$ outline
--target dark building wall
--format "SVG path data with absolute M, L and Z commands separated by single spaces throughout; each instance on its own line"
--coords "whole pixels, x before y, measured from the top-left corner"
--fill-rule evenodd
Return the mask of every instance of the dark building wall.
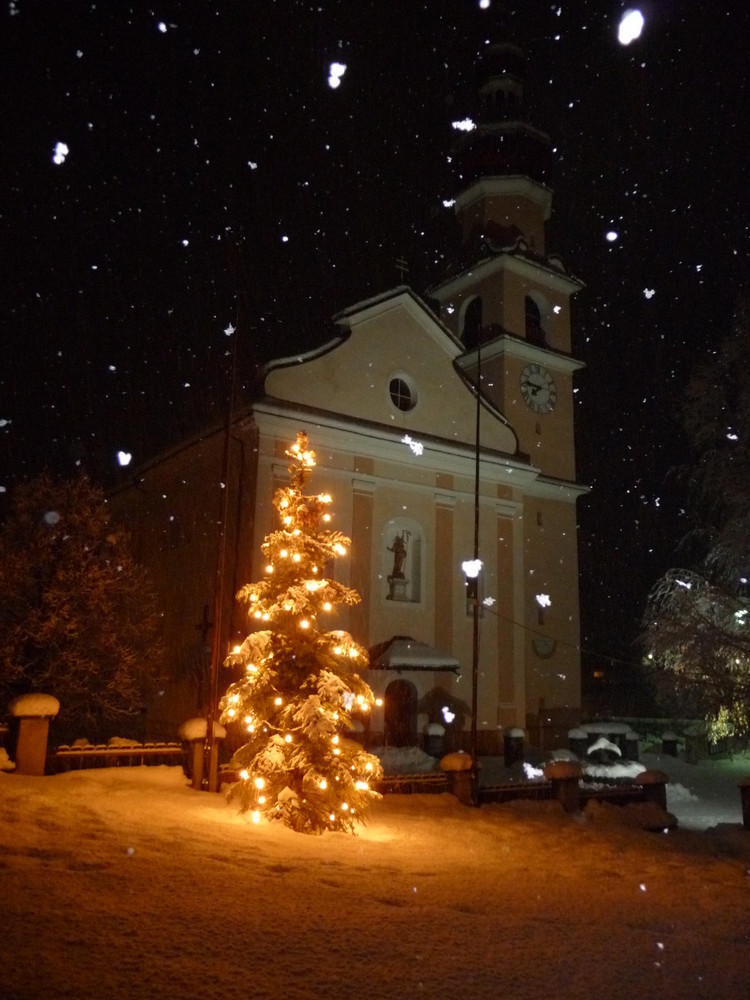
M 220 640 L 221 659 L 234 641 L 246 634 L 244 611 L 234 598 L 238 588 L 252 578 L 254 554 L 252 548 L 257 460 L 257 431 L 250 418 L 235 422 L 231 435 L 228 482 L 223 485 L 226 432 L 220 428 L 160 457 L 157 461 L 136 472 L 133 481 L 109 497 L 114 518 L 129 527 L 135 558 L 149 569 L 158 592 L 163 616 L 163 639 L 167 652 L 168 681 L 148 711 L 147 738 L 174 739 L 183 720 L 206 711 L 220 549 L 221 527 L 226 510 L 226 531 Z M 229 673 L 220 667 L 220 690 L 229 682 Z

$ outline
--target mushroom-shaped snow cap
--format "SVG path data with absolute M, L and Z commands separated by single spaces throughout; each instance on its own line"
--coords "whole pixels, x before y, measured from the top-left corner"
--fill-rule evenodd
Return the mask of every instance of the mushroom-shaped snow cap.
M 9 709 L 12 716 L 29 718 L 33 717 L 50 718 L 56 717 L 60 708 L 60 701 L 52 695 L 37 693 L 31 693 L 16 697 L 10 704 Z
M 663 771 L 656 769 L 647 769 L 638 774 L 633 780 L 634 784 L 639 785 L 667 784 L 669 780 L 668 776 Z
M 471 756 L 463 751 L 448 753 L 440 761 L 440 768 L 444 771 L 466 771 L 471 770 L 472 764 L 472 760 Z
M 545 777 L 550 780 L 580 779 L 582 775 L 582 768 L 580 762 L 569 760 L 561 760 L 557 759 L 548 762 L 545 766 Z
M 207 721 L 205 717 L 197 717 L 186 720 L 179 728 L 179 734 L 182 740 L 186 742 L 191 742 L 200 739 L 205 739 L 207 731 Z M 226 736 L 226 728 L 218 722 L 214 721 L 213 726 L 213 736 L 217 739 L 224 739 Z

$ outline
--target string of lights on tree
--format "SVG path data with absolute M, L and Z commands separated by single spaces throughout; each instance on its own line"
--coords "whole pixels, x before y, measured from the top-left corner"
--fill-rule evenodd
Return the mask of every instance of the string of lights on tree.
M 233 786 L 229 797 L 238 800 L 242 812 L 251 812 L 253 820 L 279 819 L 297 832 L 353 831 L 378 793 L 373 787 L 382 776 L 380 761 L 344 734 L 353 728 L 355 715 L 367 716 L 375 703 L 373 692 L 357 671 L 367 668 L 368 652 L 342 629 L 324 630 L 325 619 L 332 620 L 337 605 L 355 605 L 360 599 L 357 592 L 332 578 L 335 559 L 346 555 L 350 539 L 329 528 L 332 497 L 325 492 L 312 497 L 303 493 L 316 462 L 305 433 L 299 432 L 296 443 L 288 449 L 290 484 L 275 491 L 274 504 L 282 525 L 267 536 L 261 548 L 266 562 L 263 580 L 243 586 L 237 597 L 247 605 L 252 631 L 225 663 L 243 674 L 231 684 L 221 702 L 222 722 L 241 727 L 247 741 L 235 752 L 232 763 L 240 772 L 240 781 Z

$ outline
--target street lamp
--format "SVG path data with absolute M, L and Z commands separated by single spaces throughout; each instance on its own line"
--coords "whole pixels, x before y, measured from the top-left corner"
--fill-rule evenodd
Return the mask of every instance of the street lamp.
M 482 567 L 482 562 L 478 557 L 476 551 L 478 545 L 475 537 L 475 554 L 473 559 L 462 562 L 462 568 L 466 578 L 466 588 L 467 600 L 471 600 L 472 605 L 473 627 L 472 662 L 472 685 L 470 751 L 472 764 L 471 776 L 472 780 L 472 802 L 475 806 L 479 806 L 479 780 L 477 754 L 478 673 L 479 645 L 479 573 Z

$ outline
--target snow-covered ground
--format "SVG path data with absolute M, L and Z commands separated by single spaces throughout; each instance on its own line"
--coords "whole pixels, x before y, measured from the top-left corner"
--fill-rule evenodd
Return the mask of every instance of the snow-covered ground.
M 569 817 L 553 802 L 520 802 L 470 809 L 448 795 L 389 796 L 378 804 L 356 838 L 340 833 L 310 839 L 275 825 L 254 826 L 218 795 L 191 791 L 178 767 L 107 768 L 34 779 L 0 772 L 0 996 L 5 1000 L 143 1000 L 199 997 L 203 1000 L 344 998 L 561 1000 L 565 998 L 743 1000 L 748 996 L 750 917 L 750 832 L 742 829 L 738 780 L 750 771 L 750 759 L 693 765 L 662 756 L 643 759 L 675 777 L 668 800 L 681 825 L 669 833 L 648 833 L 627 823 L 627 813 L 615 806 L 590 806 L 582 817 Z

